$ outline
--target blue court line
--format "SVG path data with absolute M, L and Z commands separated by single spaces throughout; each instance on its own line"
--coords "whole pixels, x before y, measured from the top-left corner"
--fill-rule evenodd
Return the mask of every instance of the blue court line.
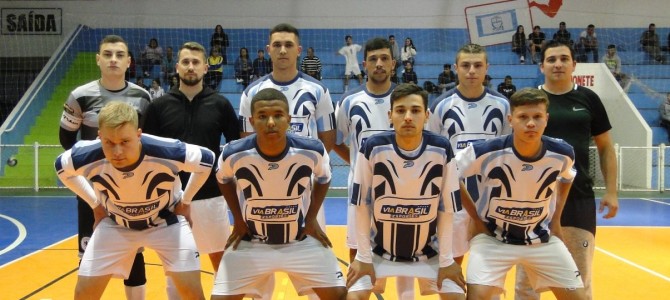
M 76 199 L 71 196 L 50 196 L 46 197 L 22 196 L 0 196 L 0 214 L 9 218 L 0 217 L 0 253 L 7 249 L 6 253 L 0 254 L 0 266 L 66 239 L 77 233 L 76 218 Z M 619 200 L 620 206 L 619 213 L 615 218 L 606 220 L 599 214 L 597 218 L 598 226 L 648 226 L 655 227 L 666 226 L 670 227 L 670 202 L 666 199 L 651 199 L 623 198 Z M 345 225 L 348 203 L 346 197 L 328 197 L 324 203 L 325 212 L 328 225 Z M 25 227 L 26 239 L 16 245 L 12 245 L 21 235 L 20 226 L 17 226 L 16 222 Z M 8 218 L 17 220 L 13 223 Z

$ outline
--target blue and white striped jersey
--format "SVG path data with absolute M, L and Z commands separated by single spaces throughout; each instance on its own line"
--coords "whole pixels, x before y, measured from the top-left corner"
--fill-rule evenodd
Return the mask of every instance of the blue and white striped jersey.
M 181 142 L 177 140 L 158 137 L 142 133 L 141 140 L 142 151 L 139 162 L 130 170 L 122 171 L 116 168 L 105 158 L 100 140 L 80 141 L 71 149 L 63 153 L 56 159 L 55 166 L 58 177 L 70 188 L 76 191 L 86 187 L 72 185 L 90 184 L 93 189 L 96 199 L 89 199 L 80 194 L 92 207 L 96 207 L 98 203 L 106 209 L 109 215 L 117 224 L 132 229 L 140 230 L 161 225 L 166 223 L 171 224 L 176 218 L 172 212 L 173 208 L 183 197 L 182 185 L 178 175 L 179 171 L 198 173 L 205 179 L 211 171 L 215 158 L 214 153 L 206 148 Z M 77 181 L 82 176 L 87 182 Z M 186 203 L 192 199 L 184 199 Z
M 550 235 L 549 224 L 555 211 L 556 199 L 556 181 L 572 182 L 576 174 L 574 167 L 574 152 L 572 147 L 564 141 L 544 136 L 542 137 L 543 147 L 541 155 L 533 161 L 520 157 L 513 147 L 513 135 L 508 135 L 472 145 L 457 154 L 455 160 L 461 178 L 477 175 L 481 176 L 480 190 L 482 194 L 476 203 L 477 213 L 499 240 L 505 243 L 521 245 L 548 242 Z
M 446 138 L 424 131 L 422 143 L 417 150 L 408 152 L 400 149 L 395 140 L 395 132 L 389 131 L 369 137 L 359 152 L 354 174 L 353 193 L 350 200 L 352 204 L 370 206 L 372 217 L 372 248 L 373 252 L 389 260 L 416 261 L 435 256 L 439 250 L 436 241 L 438 213 L 451 213 L 461 209 L 458 178 L 453 159 L 453 154 Z
M 312 174 L 316 183 L 327 184 L 332 179 L 328 156 L 322 143 L 316 139 L 287 134 L 287 144 L 285 152 L 276 157 L 268 157 L 259 152 L 256 145 L 256 135 L 252 135 L 225 145 L 218 161 L 217 180 L 224 184 L 235 181 L 240 205 L 245 221 L 251 232 L 252 239 L 272 244 L 285 244 L 296 240 L 302 232 L 306 215 L 311 203 L 312 187 Z
M 455 88 L 438 98 L 431 107 L 427 130 L 449 138 L 454 154 L 465 148 L 471 143 L 490 139 L 512 132 L 507 120 L 507 116 L 510 112 L 510 106 L 508 100 L 498 93 L 487 88 L 479 98 L 471 99 L 465 97 Z
M 288 82 L 278 82 L 273 79 L 272 74 L 265 75 L 248 86 L 242 95 L 240 101 L 240 105 L 239 118 L 241 131 L 250 133 L 255 132 L 249 120 L 251 116 L 251 101 L 256 93 L 261 90 L 267 88 L 273 88 L 282 92 L 288 100 L 291 119 L 291 123 L 289 128 L 289 132 L 299 135 L 318 138 L 317 133 L 333 130 L 335 129 L 334 106 L 329 91 L 322 83 L 306 74 L 299 72 L 296 78 Z

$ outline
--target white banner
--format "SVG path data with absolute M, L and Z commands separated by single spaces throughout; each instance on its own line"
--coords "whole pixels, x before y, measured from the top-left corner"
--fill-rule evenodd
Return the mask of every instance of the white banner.
M 484 46 L 506 43 L 510 43 L 518 25 L 523 25 L 526 33 L 527 34 L 531 32 L 532 24 L 532 20 L 529 7 L 527 1 L 515 0 L 496 2 L 467 7 L 466 6 L 465 11 L 467 26 L 471 42 Z

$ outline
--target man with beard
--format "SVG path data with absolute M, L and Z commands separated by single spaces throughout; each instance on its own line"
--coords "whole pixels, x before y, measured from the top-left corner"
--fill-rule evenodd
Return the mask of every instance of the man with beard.
M 203 46 L 195 42 L 185 42 L 179 51 L 176 67 L 180 80 L 179 88 L 170 90 L 167 94 L 154 100 L 147 110 L 144 132 L 149 134 L 178 139 L 185 142 L 205 147 L 214 152 L 218 158 L 220 151 L 220 142 L 222 133 L 228 143 L 239 138 L 239 128 L 234 109 L 227 99 L 202 83 L 208 69 Z M 230 233 L 230 227 L 226 203 L 219 189 L 213 171 L 205 183 L 193 198 L 191 209 L 192 230 L 200 254 L 208 254 L 215 272 L 217 271 L 225 248 L 225 243 Z M 180 176 L 183 186 L 188 182 L 190 174 L 182 172 Z M 173 285 L 168 281 L 168 289 L 170 296 L 175 295 L 175 291 L 169 287 Z

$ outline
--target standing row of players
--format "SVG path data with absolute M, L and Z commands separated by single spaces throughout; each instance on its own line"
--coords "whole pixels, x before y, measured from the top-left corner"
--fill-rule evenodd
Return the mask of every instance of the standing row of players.
M 606 112 L 595 94 L 570 82 L 575 65 L 571 48 L 561 44 L 549 45 L 543 50 L 544 93 L 530 90 L 513 97 L 511 110 L 507 100 L 481 85 L 489 65 L 483 47 L 468 44 L 457 53 L 456 66 L 460 84 L 428 110 L 426 93 L 414 85 L 394 86 L 389 79 L 395 64 L 387 39 L 372 39 L 366 44 L 363 64 L 369 74 L 367 84 L 346 94 L 334 109 L 327 87 L 294 68 L 300 49 L 298 30 L 285 23 L 272 28 L 267 49 L 273 60 L 273 72 L 251 84 L 242 95 L 239 119 L 226 99 L 201 84 L 207 70 L 204 48 L 196 43 L 185 43 L 179 52 L 177 66 L 181 85 L 150 104 L 148 94 L 122 79 L 128 65 L 127 46 L 120 37 L 105 37 L 96 58 L 102 78 L 74 90 L 66 103 L 61 124 L 61 142 L 66 149 L 72 148 L 79 130 L 83 139 L 100 141 L 81 143 L 59 157 L 56 164 L 60 179 L 85 201 L 80 201 L 80 250 L 83 254 L 76 291 L 77 297 L 99 298 L 111 276 L 124 277 L 128 299 L 143 299 L 146 280 L 141 250 L 144 245 L 157 250 L 167 271 L 169 298 L 203 298 L 198 269 L 197 252 L 209 254 L 216 273 L 213 298 L 240 298 L 245 295 L 271 299 L 274 271 L 286 271 L 301 295 L 315 293 L 322 299 L 340 299 L 349 287 L 349 299 L 366 299 L 372 290 L 383 288 L 381 278 L 402 275 L 398 292 L 413 295 L 413 277 L 418 278 L 423 292 L 438 293 L 447 298 L 464 299 L 465 283 L 458 262 L 468 248 L 469 232 L 484 232 L 472 239 L 473 253 L 479 258 L 468 266 L 468 297 L 485 298 L 500 291 L 505 274 L 514 263 L 523 262 L 537 290 L 549 286 L 559 297 L 585 298 L 589 287 L 595 219 L 595 203 L 587 171 L 588 157 L 581 149 L 594 135 L 609 190 L 600 205 L 610 207 L 606 217 L 614 217 L 618 205 L 614 187 L 616 167 Z M 352 263 L 346 283 L 331 249 L 324 230 L 325 220 L 318 217 L 331 178 L 328 154 L 331 149 L 351 164 L 347 244 L 352 250 Z M 548 115 L 556 107 L 581 113 L 561 118 L 579 130 L 554 129 L 555 136 L 583 132 L 574 145 L 576 156 L 567 144 L 541 137 Z M 558 261 L 556 253 L 563 253 L 571 235 L 587 255 L 573 253 L 578 269 L 569 254 Z M 520 260 L 501 260 L 502 255 L 488 253 L 496 242 L 513 247 L 504 251 L 522 255 Z M 571 194 L 561 223 L 579 229 L 574 235 L 550 220 L 559 216 L 568 190 Z M 104 106 L 115 99 L 131 104 L 139 119 L 122 118 L 124 105 Z M 539 246 L 552 247 L 549 255 L 519 253 L 518 249 L 545 249 Z M 235 225 L 230 235 L 225 202 L 233 213 Z M 576 186 L 570 190 L 573 160 L 577 165 Z M 222 133 L 228 142 L 221 153 L 218 142 Z M 133 242 L 118 245 L 110 234 Z M 515 135 L 493 139 L 509 132 L 512 123 Z M 209 169 L 219 157 L 217 174 Z M 549 272 L 538 272 L 538 266 L 550 268 Z M 425 122 L 434 134 L 423 132 Z M 541 179 L 547 184 L 527 186 Z M 462 176 L 468 186 L 458 184 Z M 143 132 L 184 142 L 147 135 Z M 548 106 L 547 96 L 556 105 Z M 519 208 L 515 201 L 526 201 Z

